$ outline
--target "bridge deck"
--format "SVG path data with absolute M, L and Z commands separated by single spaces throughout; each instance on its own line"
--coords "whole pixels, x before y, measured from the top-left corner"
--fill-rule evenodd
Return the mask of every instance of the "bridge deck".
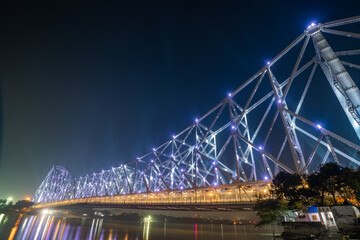
M 101 207 L 136 208 L 143 209 L 147 208 L 156 209 L 175 209 L 179 207 L 182 209 L 207 209 L 222 208 L 226 209 L 247 208 L 247 204 L 252 207 L 260 193 L 264 198 L 269 197 L 269 189 L 270 183 L 266 181 L 260 181 L 246 184 L 232 184 L 215 187 L 211 187 L 192 189 L 181 191 L 166 191 L 147 193 L 142 193 L 122 195 L 95 197 L 72 199 L 54 202 L 44 203 L 34 205 L 34 208 L 57 207 L 67 206 L 96 207 Z

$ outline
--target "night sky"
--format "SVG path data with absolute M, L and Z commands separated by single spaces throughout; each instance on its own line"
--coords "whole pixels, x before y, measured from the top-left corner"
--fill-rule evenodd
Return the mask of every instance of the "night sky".
M 360 4 L 355 1 L 266 1 L 262 2 L 250 1 L 135 1 L 108 3 L 45 2 L 41 4 L 13 3 L 0 4 L 0 78 L 1 84 L 0 125 L 0 199 L 9 196 L 20 198 L 32 195 L 53 165 L 61 165 L 67 167 L 74 177 L 125 163 L 147 152 L 187 126 L 197 117 L 202 115 L 248 78 L 304 31 L 311 21 L 324 22 L 360 15 Z

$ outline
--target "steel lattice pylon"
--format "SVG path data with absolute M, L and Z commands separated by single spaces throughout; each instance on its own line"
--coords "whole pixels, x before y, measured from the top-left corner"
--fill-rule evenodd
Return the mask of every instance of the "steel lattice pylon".
M 331 104 L 340 104 L 350 124 L 344 126 L 353 128 L 360 139 L 360 92 L 355 82 L 360 80 L 360 71 L 359 59 L 355 59 L 360 55 L 360 41 L 343 45 L 354 48 L 336 52 L 324 36 L 335 35 L 340 38 L 360 39 L 360 33 L 344 32 L 341 28 L 360 23 L 360 16 L 342 20 L 321 24 L 311 24 L 302 34 L 265 66 L 208 112 L 178 134 L 146 154 L 128 163 L 107 170 L 73 179 L 65 168 L 54 166 L 35 194 L 33 201 L 39 203 L 94 197 L 166 191 L 181 191 L 187 189 L 197 189 L 205 187 L 256 181 L 271 178 L 280 171 L 304 174 L 314 171 L 321 164 L 331 161 L 352 167 L 360 167 L 359 154 L 360 146 L 328 130 L 308 117 L 305 103 L 313 98 L 310 91 L 319 73 L 327 80 L 333 91 L 325 94 Z M 353 56 L 355 63 L 347 62 Z M 292 58 L 295 64 L 290 64 Z M 289 75 L 285 74 L 289 68 Z

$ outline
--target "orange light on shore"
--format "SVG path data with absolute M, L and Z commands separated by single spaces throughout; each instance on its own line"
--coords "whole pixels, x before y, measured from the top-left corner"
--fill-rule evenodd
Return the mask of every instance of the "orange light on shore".
M 25 200 L 27 201 L 31 201 L 31 198 L 30 197 L 26 197 Z

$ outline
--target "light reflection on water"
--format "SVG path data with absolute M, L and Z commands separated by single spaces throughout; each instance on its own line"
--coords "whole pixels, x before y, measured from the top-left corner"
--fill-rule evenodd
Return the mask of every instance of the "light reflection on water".
M 258 229 L 253 226 L 247 225 L 202 224 L 198 223 L 193 224 L 164 222 L 132 222 L 128 221 L 98 218 L 70 218 L 46 215 L 8 216 L 0 213 L 0 239 L 11 239 L 22 240 L 33 239 L 50 240 L 70 239 L 109 240 L 113 239 L 138 240 L 179 239 L 211 240 L 242 239 L 240 240 L 253 239 L 273 239 L 272 231 L 278 232 L 279 229 Z

